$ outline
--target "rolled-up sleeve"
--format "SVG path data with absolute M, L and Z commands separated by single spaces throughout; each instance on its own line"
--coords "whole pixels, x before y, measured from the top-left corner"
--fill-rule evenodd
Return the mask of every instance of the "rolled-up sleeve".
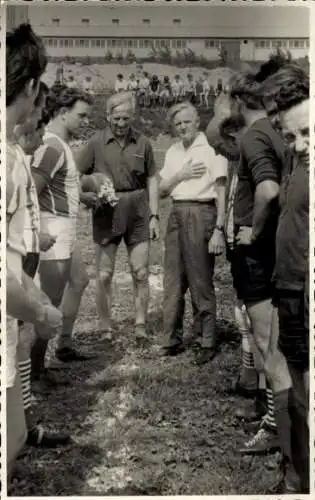
M 252 174 L 252 180 L 256 186 L 263 181 L 270 180 L 280 184 L 279 160 L 267 136 L 256 129 L 252 131 L 249 130 L 244 137 L 242 143 L 242 153 L 247 161 L 248 167 Z
M 227 158 L 220 154 L 215 155 L 214 167 L 215 165 L 214 171 L 214 175 L 216 180 L 220 178 L 227 178 L 228 172 L 228 162 Z

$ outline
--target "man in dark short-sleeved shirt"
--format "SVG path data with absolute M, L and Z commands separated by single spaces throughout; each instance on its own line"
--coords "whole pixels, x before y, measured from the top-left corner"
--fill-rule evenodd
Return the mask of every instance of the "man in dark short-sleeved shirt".
M 274 304 L 277 308 L 279 319 L 279 347 L 286 357 L 292 381 L 292 390 L 287 397 L 290 410 L 290 425 L 285 435 L 287 445 L 284 449 L 283 481 L 276 493 L 309 493 L 309 424 L 308 420 L 309 402 L 309 286 L 309 127 L 309 77 L 299 66 L 292 64 L 284 67 L 267 80 L 266 94 L 272 96 L 277 106 L 283 136 L 292 156 L 292 160 L 283 176 L 279 198 L 281 211 L 276 236 L 276 259 L 273 280 L 275 285 Z
M 234 204 L 235 246 L 234 257 L 239 278 L 240 290 L 250 319 L 256 351 L 256 364 L 258 371 L 265 375 L 267 383 L 266 392 L 267 413 L 263 418 L 255 436 L 247 441 L 241 449 L 241 453 L 258 453 L 278 448 L 280 444 L 275 417 L 275 407 L 279 393 L 287 390 L 292 385 L 285 358 L 277 348 L 277 339 L 271 336 L 271 327 L 276 315 L 272 302 L 272 276 L 275 260 L 275 237 L 279 213 L 278 197 L 282 170 L 285 163 L 285 150 L 283 141 L 272 125 L 265 110 L 260 89 L 252 75 L 240 74 L 231 82 L 230 93 L 234 111 L 243 114 L 248 129 L 240 141 L 240 162 L 238 172 L 238 181 Z
M 156 170 L 152 147 L 150 141 L 131 126 L 135 110 L 135 101 L 132 93 L 121 93 L 113 96 L 107 101 L 107 113 L 108 125 L 105 130 L 98 131 L 78 156 L 78 168 L 84 175 L 81 181 L 82 187 L 89 182 L 89 176 L 96 173 L 104 174 L 111 180 L 119 201 L 115 207 L 108 206 L 93 211 L 93 238 L 96 245 L 97 291 L 97 303 L 101 324 L 107 338 L 112 338 L 111 319 L 111 285 L 117 249 L 123 238 L 127 247 L 134 287 L 135 311 L 135 337 L 144 340 L 147 336 L 146 326 L 149 291 L 148 274 L 149 240 L 159 238 L 158 187 L 156 177 Z M 91 193 L 91 207 L 96 194 Z

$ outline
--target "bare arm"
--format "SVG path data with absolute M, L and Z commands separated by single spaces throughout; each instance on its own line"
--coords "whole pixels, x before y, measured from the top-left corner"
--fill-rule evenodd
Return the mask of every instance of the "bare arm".
M 279 185 L 275 182 L 270 180 L 266 180 L 261 182 L 257 185 L 255 193 L 254 206 L 253 216 L 252 235 L 252 241 L 256 240 L 262 232 L 265 226 L 271 210 L 274 200 L 278 197 L 279 193 Z
M 84 174 L 92 170 L 94 165 L 94 148 L 93 137 L 87 144 L 80 149 L 76 151 L 75 156 L 76 163 L 78 171 L 83 174 Z
M 26 275 L 23 275 L 23 283 L 19 282 L 11 270 L 7 267 L 7 290 L 6 301 L 7 313 L 12 316 L 23 321 L 32 323 L 43 322 L 45 317 L 45 311 L 44 304 L 38 300 L 37 294 L 34 294 L 32 288 L 28 286 L 28 280 L 24 279 Z
M 148 178 L 148 186 L 149 202 L 150 210 L 151 214 L 157 215 L 159 212 L 159 191 L 157 178 L 156 176 L 152 176 Z
M 226 177 L 222 177 L 218 179 L 217 178 L 216 185 L 217 197 L 216 202 L 217 212 L 217 216 L 216 225 L 219 226 L 224 226 L 225 221 L 225 217 L 226 185 Z

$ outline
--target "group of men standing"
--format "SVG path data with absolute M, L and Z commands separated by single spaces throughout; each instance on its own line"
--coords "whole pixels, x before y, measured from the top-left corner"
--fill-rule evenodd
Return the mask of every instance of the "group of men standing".
M 247 331 L 248 351 L 254 358 L 254 368 L 258 372 L 255 393 L 262 394 L 267 385 L 267 410 L 259 423 L 256 436 L 244 446 L 245 453 L 273 447 L 277 438 L 284 457 L 283 492 L 300 492 L 308 489 L 308 168 L 309 168 L 308 77 L 298 67 L 284 63 L 277 71 L 257 75 L 238 75 L 231 83 L 229 95 L 217 103 L 214 117 L 205 134 L 199 130 L 198 112 L 190 102 L 182 102 L 170 108 L 169 117 L 178 140 L 168 149 L 163 168 L 158 174 L 150 141 L 132 127 L 136 103 L 133 92 L 119 92 L 109 99 L 106 106 L 107 128 L 97 132 L 75 157 L 68 144 L 72 135 L 87 122 L 91 101 L 90 97 L 77 89 L 58 88 L 50 92 L 39 82 L 48 62 L 41 40 L 24 24 L 7 36 L 7 439 L 8 473 L 26 438 L 25 418 L 28 407 L 32 379 L 33 391 L 51 390 L 58 383 L 65 383 L 44 367 L 48 340 L 61 332 L 56 358 L 61 363 L 81 361 L 90 357 L 73 349 L 71 334 L 85 287 L 89 282 L 76 243 L 76 229 L 80 201 L 93 210 L 93 238 L 96 255 L 97 297 L 96 297 L 101 329 L 110 340 L 114 333 L 111 320 L 111 292 L 117 249 L 123 239 L 128 251 L 135 301 L 134 333 L 140 343 L 148 341 L 149 256 L 150 240 L 159 239 L 159 195 L 173 199 L 165 237 L 163 354 L 175 357 L 184 350 L 183 319 L 186 293 L 189 288 L 193 306 L 193 324 L 198 366 L 210 362 L 217 353 L 215 292 L 213 283 L 215 257 L 223 252 L 227 242 L 237 300 L 248 315 L 251 332 Z M 26 421 L 28 444 L 54 446 L 70 443 L 70 436 L 52 435 Z M 118 203 L 115 206 L 98 204 L 98 194 L 106 179 L 111 181 Z M 238 173 L 235 175 L 235 161 L 230 162 L 228 143 L 233 143 L 239 157 Z M 25 333 L 25 324 L 18 325 L 16 320 L 35 325 L 35 340 Z M 279 119 L 283 135 L 281 137 L 271 120 L 276 115 Z M 240 377 L 236 389 L 246 391 L 246 377 Z M 297 449 L 288 445 L 293 434 L 297 443 Z M 26 247 L 26 229 L 33 245 Z M 38 269 L 40 286 L 32 281 Z M 289 81 L 292 95 L 285 89 Z M 21 381 L 23 386 L 23 403 L 21 401 Z M 24 357 L 18 349 L 24 345 Z

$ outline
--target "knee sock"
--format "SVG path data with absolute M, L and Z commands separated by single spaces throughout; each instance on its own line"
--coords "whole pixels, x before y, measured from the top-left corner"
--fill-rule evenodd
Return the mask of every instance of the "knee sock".
M 235 318 L 238 329 L 241 336 L 242 362 L 240 376 L 240 383 L 247 386 L 249 385 L 253 388 L 255 388 L 257 383 L 256 373 L 253 354 L 252 345 L 253 340 L 252 338 L 252 334 L 250 330 L 250 321 L 247 314 L 245 306 L 235 305 Z
M 29 409 L 31 406 L 31 360 L 30 358 L 26 360 L 19 362 L 19 368 L 21 384 L 22 397 L 23 401 L 23 406 L 25 411 Z
M 267 386 L 266 390 L 267 402 L 267 408 L 268 410 L 266 415 L 265 415 L 263 419 L 265 424 L 270 428 L 275 431 L 277 430 L 277 426 L 275 418 L 274 403 L 274 398 L 273 391 Z

